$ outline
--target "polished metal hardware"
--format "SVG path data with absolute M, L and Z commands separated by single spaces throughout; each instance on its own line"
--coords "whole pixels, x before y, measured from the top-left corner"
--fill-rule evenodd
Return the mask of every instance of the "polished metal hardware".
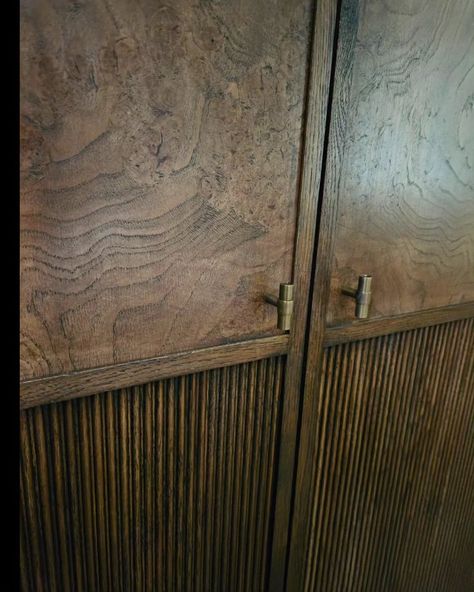
M 265 301 L 277 307 L 277 326 L 280 330 L 289 331 L 291 326 L 294 304 L 294 284 L 280 283 L 279 290 L 279 298 L 269 294 L 265 294 Z
M 356 303 L 355 310 L 355 314 L 356 318 L 363 319 L 368 318 L 372 294 L 371 290 L 372 276 L 365 274 L 359 276 L 358 285 L 358 289 L 346 288 L 342 288 L 342 293 L 355 299 Z

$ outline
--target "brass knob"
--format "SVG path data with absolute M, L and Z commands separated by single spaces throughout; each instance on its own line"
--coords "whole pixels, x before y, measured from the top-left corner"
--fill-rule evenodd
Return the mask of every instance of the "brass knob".
M 350 288 L 343 288 L 342 293 L 355 299 L 356 303 L 355 310 L 355 314 L 356 318 L 363 319 L 368 318 L 370 308 L 372 293 L 371 288 L 372 280 L 372 276 L 367 274 L 359 275 L 357 290 Z
M 294 284 L 280 283 L 279 290 L 279 298 L 269 294 L 265 294 L 265 301 L 277 307 L 277 326 L 280 330 L 289 331 L 291 326 L 294 304 Z

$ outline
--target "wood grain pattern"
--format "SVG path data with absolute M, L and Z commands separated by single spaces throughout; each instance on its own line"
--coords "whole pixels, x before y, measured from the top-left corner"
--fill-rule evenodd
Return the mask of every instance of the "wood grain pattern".
M 324 377 L 321 372 L 325 334 L 328 340 L 343 337 L 345 332 L 350 340 L 358 331 L 358 324 L 350 324 L 345 331 L 344 325 L 353 318 L 353 304 L 348 302 L 348 314 L 339 320 L 332 314 L 327 314 L 332 274 L 334 295 L 334 266 L 338 266 L 338 260 L 332 256 L 338 245 L 351 255 L 358 256 L 357 243 L 346 236 L 343 243 L 336 231 L 339 215 L 342 180 L 341 172 L 347 164 L 346 155 L 347 131 L 350 127 L 351 118 L 358 112 L 354 108 L 352 93 L 353 79 L 358 75 L 354 63 L 355 48 L 359 42 L 358 31 L 359 22 L 370 10 L 366 10 L 369 3 L 343 0 L 338 22 L 333 99 L 330 104 L 328 118 L 330 122 L 327 153 L 324 163 L 320 222 L 315 257 L 316 261 L 306 357 L 307 362 L 303 384 L 304 391 L 300 423 L 298 465 L 295 490 L 296 500 L 292 512 L 288 565 L 287 590 L 302 590 L 304 583 L 302 577 L 307 572 L 308 556 L 307 537 L 312 491 L 309 476 L 314 475 L 315 418 L 317 414 L 318 397 Z M 385 2 L 379 2 L 376 8 L 370 3 L 371 10 L 378 9 L 388 23 L 392 13 L 398 12 L 400 3 L 391 7 Z M 359 335 L 363 339 L 370 334 L 371 328 L 392 330 L 393 324 L 390 318 L 385 317 L 388 323 L 366 324 Z M 467 229 L 464 225 L 469 218 L 469 200 L 464 193 L 464 203 L 467 207 L 465 217 L 461 218 L 461 224 L 452 223 L 455 231 L 463 232 Z M 379 257 L 383 245 L 366 251 L 364 262 Z M 417 312 L 408 320 L 403 313 L 403 322 L 418 322 L 418 303 L 411 309 L 400 311 L 404 313 Z M 434 290 L 440 297 L 438 304 L 446 305 L 451 301 L 442 299 L 443 286 L 435 285 Z M 319 470 L 331 470 L 326 457 L 318 457 Z M 393 27 L 387 31 L 381 22 L 381 30 L 385 30 L 385 36 L 380 38 L 381 45 L 395 33 Z M 445 236 L 442 229 L 438 232 L 433 227 L 432 238 L 443 243 Z M 429 271 L 430 266 L 416 266 L 416 273 Z M 406 353 L 416 364 L 418 352 L 411 351 Z M 426 321 L 431 324 L 433 311 L 427 311 Z M 329 318 L 337 327 L 327 327 L 325 321 Z M 375 213 L 372 222 L 373 228 L 377 229 L 377 217 Z M 388 316 L 398 315 L 396 307 L 391 309 Z M 351 206 L 358 209 L 364 202 L 360 200 Z M 458 31 L 465 36 L 464 22 Z M 338 386 L 334 384 L 333 396 L 335 400 Z M 416 13 L 420 5 L 412 5 L 412 11 Z M 416 48 L 416 35 L 413 35 L 412 46 Z M 373 60 L 380 55 L 375 47 Z M 357 275 L 344 282 L 350 285 Z M 356 274 L 364 272 L 373 270 L 357 269 Z M 383 271 L 391 275 L 391 270 L 386 266 Z M 408 15 L 410 11 L 407 3 L 403 3 Z M 445 48 L 445 57 L 449 56 L 450 48 Z M 471 240 L 468 234 L 463 236 L 462 240 Z M 385 302 L 390 302 L 390 294 L 386 294 Z M 390 235 L 380 238 L 390 242 Z M 391 108 L 389 100 L 383 108 Z M 428 5 L 424 3 L 422 7 L 428 11 Z M 469 276 L 470 270 L 465 268 L 465 274 Z M 327 455 L 331 455 L 331 450 L 326 448 Z M 427 234 L 420 233 L 424 241 Z M 377 90 L 382 91 L 385 87 L 381 85 Z M 376 140 L 368 137 L 368 143 Z M 359 52 L 364 51 L 359 43 Z M 345 376 L 351 376 L 349 369 Z M 370 103 L 371 94 L 366 98 Z M 392 590 L 405 590 L 401 587 Z M 334 588 L 343 590 L 353 588 Z M 372 59 L 369 53 L 366 59 Z M 366 162 L 366 168 L 372 163 Z M 453 4 L 448 2 L 443 7 Z M 394 324 L 400 323 L 401 317 Z
M 441 592 L 469 592 L 473 586 L 474 511 L 474 318 L 327 348 L 323 356 L 322 377 L 317 393 L 307 395 L 311 420 L 309 446 L 302 448 L 298 465 L 299 483 L 311 493 L 308 497 L 297 490 L 294 516 L 302 517 L 294 525 L 289 565 L 288 590 L 314 591 L 417 592 L 421 590 Z M 296 562 L 294 552 L 303 550 L 303 559 Z M 296 539 L 304 540 L 303 545 L 295 545 Z
M 288 354 L 288 365 L 295 360 L 286 374 L 285 399 L 282 426 L 282 437 L 286 437 L 283 455 L 291 457 L 291 439 L 296 440 L 299 394 L 301 378 L 297 371 L 303 365 L 304 339 L 297 339 L 298 322 L 294 325 L 292 333 L 223 345 L 155 358 L 131 362 L 68 374 L 25 381 L 20 384 L 20 408 L 25 409 L 33 406 L 92 395 L 102 391 L 128 387 L 141 383 L 232 365 Z M 322 343 L 322 347 L 418 328 L 474 317 L 474 303 L 464 303 L 451 306 L 388 318 L 371 320 L 327 328 Z M 290 487 L 288 479 L 284 479 L 281 484 Z M 288 505 L 282 502 L 282 514 Z M 296 343 L 290 348 L 290 338 Z M 285 547 L 281 540 L 282 554 Z
M 356 14 L 346 10 L 341 11 L 341 2 L 338 1 L 337 27 L 334 33 L 334 57 L 331 69 L 331 92 L 329 98 L 325 139 L 325 150 L 321 180 L 321 191 L 317 238 L 314 256 L 315 261 L 312 285 L 310 312 L 308 318 L 307 341 L 305 356 L 304 376 L 301 381 L 302 390 L 301 405 L 299 412 L 298 454 L 294 477 L 294 493 L 290 509 L 291 517 L 288 534 L 286 565 L 284 576 L 285 591 L 290 569 L 292 582 L 297 574 L 303 574 L 305 570 L 306 549 L 304 536 L 308 521 L 308 514 L 297 509 L 309 507 L 310 488 L 306 481 L 306 473 L 300 469 L 302 455 L 304 460 L 313 442 L 313 419 L 314 393 L 318 391 L 320 383 L 327 309 L 329 301 L 331 274 L 337 216 L 337 172 L 340 168 L 343 154 L 341 147 L 345 120 L 350 106 L 346 100 L 350 83 L 350 61 L 338 58 L 341 52 L 350 53 L 352 45 L 342 44 L 339 40 L 353 41 L 353 31 Z M 302 583 L 298 586 L 289 590 L 300 590 Z
M 275 459 L 284 375 L 285 357 L 276 358 L 205 372 L 27 410 L 21 413 L 21 476 L 22 590 L 39 592 L 102 591 L 252 591 L 264 590 L 268 562 L 270 514 L 274 489 Z
M 441 324 L 474 317 L 474 301 L 455 305 L 408 313 L 391 317 L 361 321 L 326 328 L 323 345 L 327 346 L 361 340 L 384 335 Z
M 80 3 L 23 0 L 21 6 L 21 365 L 22 379 L 48 376 L 274 334 L 275 311 L 263 302 L 263 293 L 292 278 L 297 202 L 296 198 L 302 115 L 310 27 L 311 0 L 269 2 L 249 0 L 237 3 L 179 0 L 171 4 L 146 0 L 130 5 L 122 0 Z
M 166 356 L 121 364 L 64 375 L 43 378 L 20 383 L 20 408 L 25 409 L 37 405 L 62 401 L 95 394 L 103 391 L 128 387 L 161 379 L 244 363 L 286 354 L 288 350 L 288 334 L 245 341 Z
M 306 337 L 311 298 L 312 271 L 318 216 L 321 177 L 323 169 L 324 143 L 326 132 L 326 117 L 330 91 L 332 56 L 334 45 L 334 32 L 336 27 L 337 7 L 333 0 L 319 0 L 315 5 L 312 45 L 305 113 L 302 174 L 300 192 L 294 277 L 295 291 L 295 304 L 294 317 L 289 337 L 287 363 L 278 464 L 278 482 L 276 494 L 269 588 L 273 592 L 282 591 L 284 587 L 288 539 L 291 517 L 290 510 L 293 491 L 293 486 L 303 370 L 305 361 Z
M 336 132 L 341 153 L 339 167 L 329 171 L 335 177 L 334 192 L 329 198 L 337 214 L 337 221 L 328 324 L 339 324 L 354 318 L 353 301 L 340 293 L 343 286 L 356 286 L 359 273 L 370 273 L 374 276 L 371 317 L 383 317 L 474 300 L 474 123 L 474 3 L 470 0 L 433 0 L 429 2 L 366 0 L 343 0 L 343 17 L 347 22 L 338 52 L 339 75 L 345 77 L 344 93 L 335 95 L 334 110 L 345 109 L 345 116 Z

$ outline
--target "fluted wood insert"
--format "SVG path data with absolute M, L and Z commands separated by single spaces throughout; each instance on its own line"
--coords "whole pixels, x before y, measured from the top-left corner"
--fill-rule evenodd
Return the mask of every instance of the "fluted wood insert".
M 316 444 L 312 461 L 312 492 L 304 591 L 423 592 L 460 592 L 473 590 L 474 524 L 474 319 L 471 319 L 327 348 L 324 357 L 323 375 L 314 422 Z
M 21 415 L 21 535 L 22 589 L 30 591 L 104 591 L 263 590 L 267 566 L 272 504 L 275 482 L 275 459 L 285 358 L 277 357 L 258 361 L 26 410 Z

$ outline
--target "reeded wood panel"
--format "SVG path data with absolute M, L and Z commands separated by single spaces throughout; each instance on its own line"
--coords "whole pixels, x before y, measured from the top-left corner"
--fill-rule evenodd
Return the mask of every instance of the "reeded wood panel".
M 313 0 L 246 0 L 235 2 L 176 0 L 105 1 L 21 0 L 21 372 L 25 380 L 195 349 L 275 333 L 275 311 L 262 300 L 265 291 L 275 291 L 279 282 L 291 280 L 294 250 L 301 128 Z
M 267 567 L 271 504 L 274 489 L 275 459 L 285 358 L 278 357 L 45 406 L 23 411 L 21 419 L 22 464 L 21 469 L 21 512 L 22 590 L 50 592 L 196 590 L 236 591 L 263 590 Z
M 337 592 L 472 592 L 474 582 L 474 319 L 331 347 L 325 350 L 322 381 L 315 405 L 313 428 L 313 452 L 309 458 L 300 460 L 300 466 L 309 473 L 307 484 L 311 492 L 309 511 L 297 503 L 295 512 L 309 512 L 304 574 L 292 572 L 293 563 L 290 557 L 288 590 Z
M 474 300 L 474 74 L 474 2 L 470 0 L 343 0 L 336 73 L 336 86 L 330 144 L 336 147 L 328 161 L 329 184 L 326 199 L 331 202 L 331 210 L 338 210 L 328 320 L 329 324 L 343 323 L 354 319 L 354 301 L 340 293 L 343 286 L 356 287 L 359 273 L 374 274 L 371 318 L 390 316 Z

